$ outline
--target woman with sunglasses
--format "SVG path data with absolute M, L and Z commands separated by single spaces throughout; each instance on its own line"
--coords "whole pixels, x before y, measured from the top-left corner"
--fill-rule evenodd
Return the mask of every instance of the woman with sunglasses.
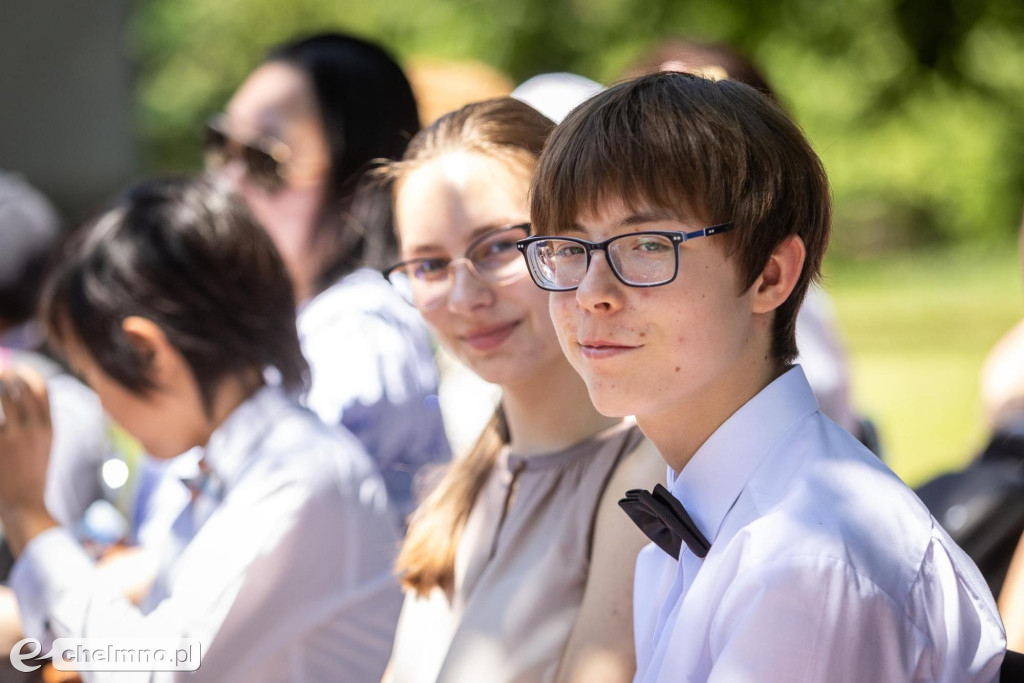
M 560 350 L 548 313 L 548 295 L 532 285 L 515 243 L 528 235 L 527 188 L 552 122 L 524 103 L 506 98 L 471 104 L 438 120 L 413 139 L 402 161 L 388 166 L 387 174 L 393 181 L 396 224 L 403 261 L 387 270 L 388 278 L 421 312 L 442 345 L 484 379 L 501 386 L 503 399 L 493 418 L 469 454 L 454 461 L 414 515 L 397 563 L 407 594 L 387 680 L 394 682 L 552 680 L 628 681 L 633 672 L 631 581 L 635 556 L 645 541 L 615 503 L 632 484 L 664 476 L 657 457 L 632 422 L 603 417 L 594 409 L 583 384 Z
M 413 476 L 423 464 L 446 460 L 450 454 L 437 400 L 437 374 L 427 333 L 418 316 L 406 306 L 375 270 L 394 256 L 390 202 L 385 192 L 364 181 L 364 172 L 374 159 L 398 159 L 419 125 L 413 93 L 399 66 L 378 46 L 349 36 L 326 34 L 301 39 L 275 48 L 232 97 L 224 113 L 209 122 L 206 140 L 206 166 L 228 181 L 248 205 L 274 241 L 288 269 L 300 308 L 297 322 L 303 351 L 311 367 L 312 383 L 306 402 L 327 424 L 342 424 L 360 439 L 382 469 L 390 499 L 403 518 L 411 509 Z

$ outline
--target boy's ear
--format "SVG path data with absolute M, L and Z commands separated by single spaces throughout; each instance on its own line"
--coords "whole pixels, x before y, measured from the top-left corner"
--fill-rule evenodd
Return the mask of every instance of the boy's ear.
M 149 366 L 148 371 L 150 379 L 158 386 L 164 386 L 174 370 L 174 359 L 179 355 L 176 349 L 171 345 L 163 331 L 157 324 L 146 318 L 139 316 L 128 316 L 122 322 L 122 329 L 128 341 L 137 352 L 148 360 Z
M 753 313 L 768 313 L 776 309 L 786 301 L 798 282 L 806 256 L 806 248 L 801 238 L 797 235 L 792 235 L 784 240 L 775 248 L 762 272 L 752 287 L 753 295 Z

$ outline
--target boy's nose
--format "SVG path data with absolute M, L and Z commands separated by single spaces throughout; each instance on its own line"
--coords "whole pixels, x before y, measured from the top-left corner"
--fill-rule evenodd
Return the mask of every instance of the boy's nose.
M 576 290 L 576 297 L 581 307 L 590 310 L 615 310 L 622 307 L 623 290 L 624 285 L 615 276 L 609 263 L 605 252 L 594 250 L 591 255 L 590 263 L 584 276 Z

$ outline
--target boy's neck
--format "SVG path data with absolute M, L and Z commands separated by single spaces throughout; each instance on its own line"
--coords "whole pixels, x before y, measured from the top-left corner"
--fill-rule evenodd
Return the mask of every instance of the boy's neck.
M 594 408 L 585 383 L 564 358 L 560 357 L 548 368 L 534 375 L 543 379 L 503 387 L 502 401 L 511 439 L 510 446 L 514 452 L 525 455 L 548 453 L 566 448 L 618 423 L 620 418 L 603 416 Z
M 750 364 L 736 363 L 735 370 L 706 387 L 700 394 L 690 395 L 686 400 L 657 413 L 637 417 L 637 422 L 644 433 L 657 448 L 668 465 L 678 474 L 713 433 L 739 409 L 785 372 L 788 368 L 767 359 L 750 370 Z
M 207 444 L 214 431 L 219 428 L 236 409 L 253 395 L 262 385 L 262 381 L 258 378 L 247 376 L 233 376 L 228 378 L 218 387 L 213 399 L 206 424 L 199 442 L 203 447 Z

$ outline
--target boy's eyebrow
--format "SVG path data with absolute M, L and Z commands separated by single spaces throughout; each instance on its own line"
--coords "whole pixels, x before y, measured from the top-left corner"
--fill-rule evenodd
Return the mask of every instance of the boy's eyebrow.
M 665 221 L 680 221 L 679 217 L 667 211 L 659 210 L 650 210 L 631 214 L 617 223 L 616 227 L 623 228 L 633 227 L 650 223 Z M 584 227 L 577 223 L 570 226 L 563 231 L 565 233 L 574 232 L 586 234 L 588 231 Z
M 631 227 L 648 223 L 667 221 L 679 221 L 678 217 L 667 211 L 659 210 L 651 210 L 632 214 L 623 219 L 619 224 L 622 227 Z

